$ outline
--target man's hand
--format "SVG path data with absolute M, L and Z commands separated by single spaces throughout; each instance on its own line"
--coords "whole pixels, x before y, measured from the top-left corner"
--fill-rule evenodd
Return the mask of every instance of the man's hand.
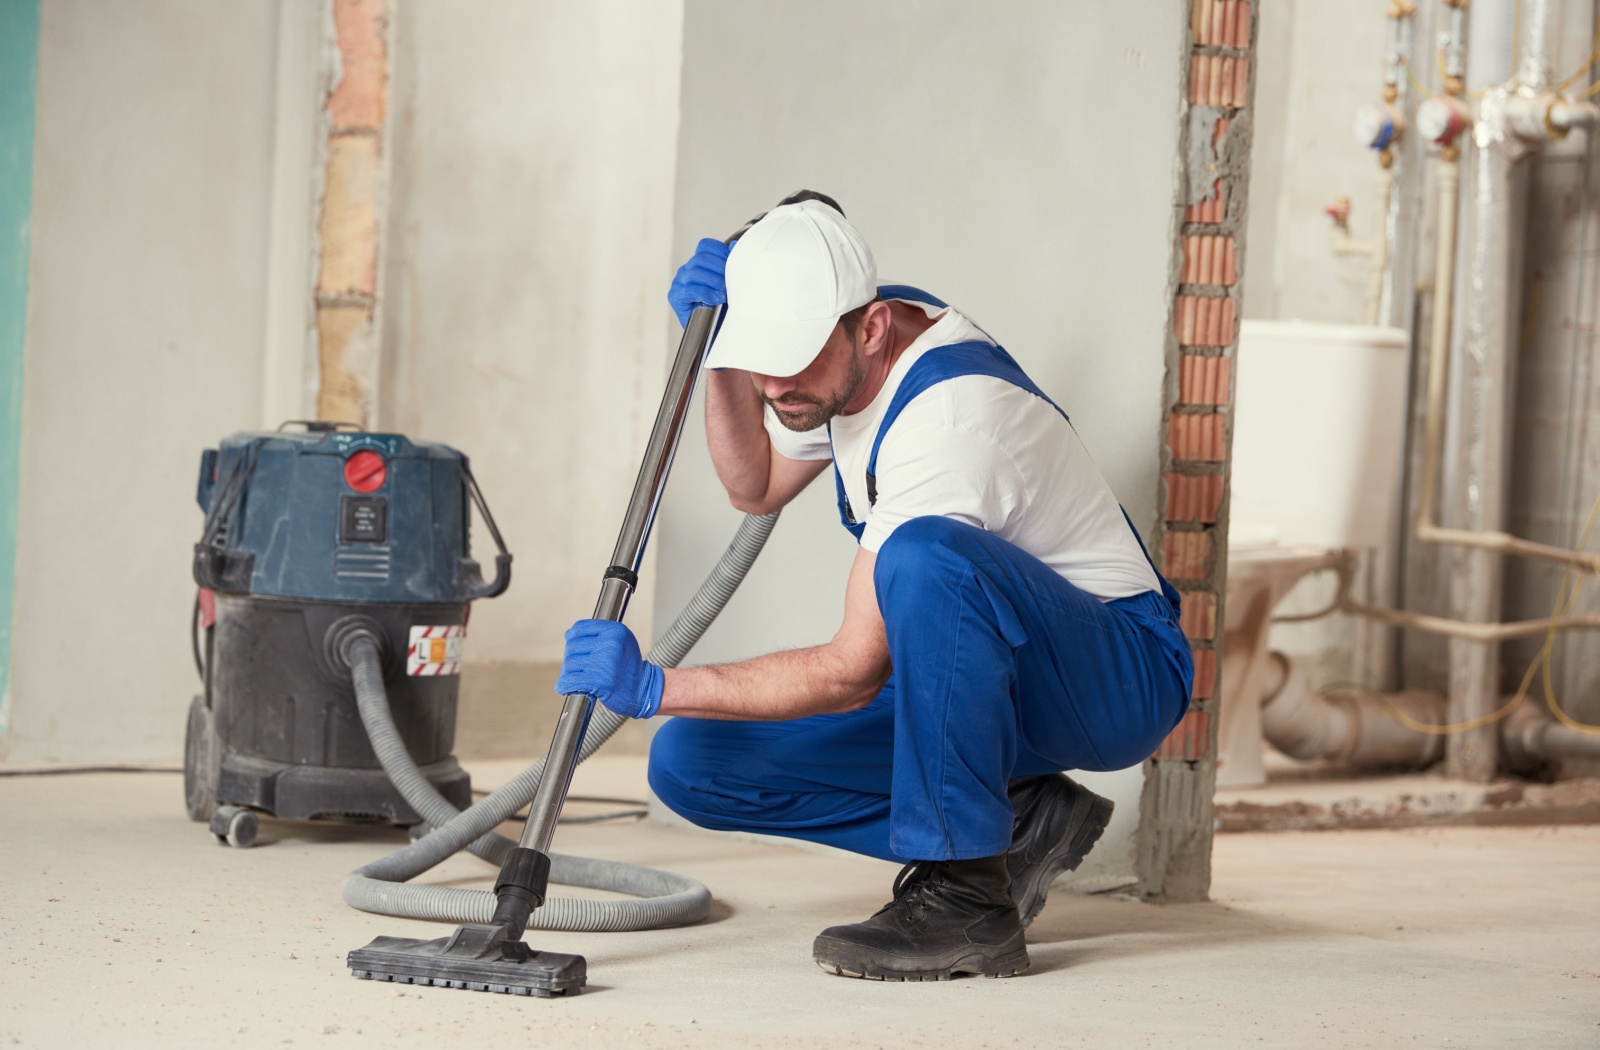
M 696 307 L 713 307 L 727 303 L 725 272 L 730 246 L 713 238 L 705 238 L 699 241 L 695 253 L 678 271 L 669 289 L 668 300 L 681 325 L 687 325 L 690 314 Z
M 566 632 L 563 665 L 555 690 L 562 695 L 584 694 L 594 697 L 615 713 L 632 718 L 649 718 L 656 714 L 661 704 L 664 680 L 662 668 L 643 660 L 636 638 L 624 624 L 608 620 L 582 619 Z

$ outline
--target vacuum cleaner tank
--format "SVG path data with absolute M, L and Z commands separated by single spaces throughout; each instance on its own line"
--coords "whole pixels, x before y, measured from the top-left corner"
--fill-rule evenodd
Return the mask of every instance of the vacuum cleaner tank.
M 195 576 L 201 586 L 216 592 L 343 602 L 459 602 L 487 596 L 477 563 L 469 558 L 469 473 L 465 457 L 448 446 L 411 441 L 398 434 L 355 433 L 321 430 L 234 435 L 202 455 L 198 499 L 206 515 L 206 533 L 196 551 Z

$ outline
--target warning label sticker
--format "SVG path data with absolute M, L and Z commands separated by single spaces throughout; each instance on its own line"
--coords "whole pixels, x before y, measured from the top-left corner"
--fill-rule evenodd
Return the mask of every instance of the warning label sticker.
M 413 676 L 458 675 L 465 635 L 465 625 L 448 625 L 444 626 L 411 626 L 407 662 L 407 674 Z

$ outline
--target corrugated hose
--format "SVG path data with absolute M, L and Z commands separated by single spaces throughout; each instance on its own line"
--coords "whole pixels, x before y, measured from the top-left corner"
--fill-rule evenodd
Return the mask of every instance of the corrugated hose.
M 398 917 L 461 923 L 488 923 L 497 903 L 493 892 L 409 883 L 464 848 L 498 867 L 515 844 L 492 830 L 532 801 L 544 771 L 545 759 L 539 760 L 467 810 L 458 812 L 420 772 L 395 727 L 384 685 L 377 638 L 357 634 L 347 647 L 360 714 L 380 763 L 402 796 L 433 829 L 405 848 L 354 871 L 345 878 L 341 892 L 346 903 L 361 910 Z M 621 862 L 552 854 L 550 878 L 553 883 L 627 894 L 634 900 L 550 898 L 530 917 L 529 928 L 588 932 L 644 930 L 699 922 L 708 913 L 710 890 L 693 878 Z M 648 653 L 650 662 L 675 667 L 707 630 L 748 573 L 778 518 L 775 514 L 746 517 L 706 580 Z M 579 755 L 580 763 L 592 755 L 628 720 L 596 703 Z

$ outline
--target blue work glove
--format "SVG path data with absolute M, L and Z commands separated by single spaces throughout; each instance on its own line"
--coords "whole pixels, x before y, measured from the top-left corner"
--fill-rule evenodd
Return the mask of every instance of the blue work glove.
M 560 676 L 556 683 L 556 691 L 563 696 L 582 694 L 594 697 L 615 713 L 632 718 L 650 718 L 658 712 L 663 696 L 664 673 L 661 667 L 645 661 L 633 633 L 622 623 L 598 619 L 581 619 L 566 632 L 564 657 Z
M 686 325 L 692 310 L 698 307 L 712 307 L 725 304 L 727 300 L 725 272 L 730 246 L 712 238 L 705 238 L 699 241 L 695 253 L 678 271 L 669 289 L 668 300 L 681 325 Z

